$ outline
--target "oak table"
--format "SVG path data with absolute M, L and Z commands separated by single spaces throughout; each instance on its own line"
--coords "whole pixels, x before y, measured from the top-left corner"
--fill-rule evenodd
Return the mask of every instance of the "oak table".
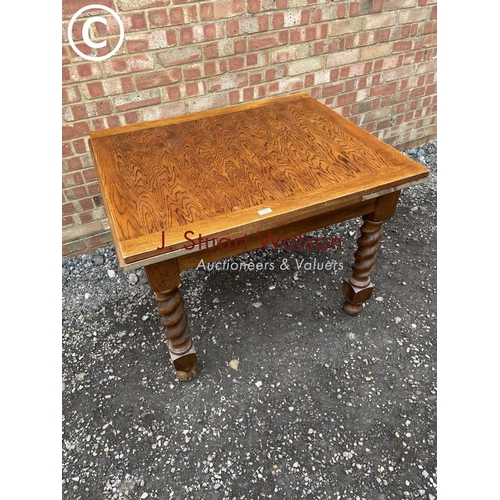
M 394 215 L 401 189 L 427 180 L 428 170 L 306 94 L 298 93 L 150 122 L 91 132 L 89 144 L 120 265 L 124 271 L 144 267 L 166 331 L 171 358 L 179 380 L 189 380 L 195 377 L 198 358 L 192 341 L 182 298 L 179 289 L 181 271 L 197 266 L 201 259 L 207 264 L 261 246 L 261 232 L 278 229 L 283 238 L 289 238 L 356 217 L 363 217 L 351 276 L 343 281 L 344 310 L 353 316 L 362 312 L 364 302 L 372 295 L 373 284 L 370 279 L 381 240 L 383 222 Z

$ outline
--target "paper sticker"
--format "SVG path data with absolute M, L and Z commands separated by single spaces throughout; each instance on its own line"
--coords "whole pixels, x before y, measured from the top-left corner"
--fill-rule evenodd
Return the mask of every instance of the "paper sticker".
M 264 215 L 269 213 L 273 211 L 272 210 L 271 208 L 264 208 L 266 209 L 259 210 L 258 213 L 260 215 Z

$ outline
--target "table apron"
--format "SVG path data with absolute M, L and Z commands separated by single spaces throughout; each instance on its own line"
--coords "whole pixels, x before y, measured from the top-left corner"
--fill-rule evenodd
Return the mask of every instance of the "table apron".
M 279 232 L 282 241 L 306 233 L 373 212 L 376 206 L 376 199 L 359 203 L 355 205 L 336 210 L 319 215 L 294 222 L 274 228 Z M 257 248 L 262 247 L 261 235 L 255 233 L 247 235 L 247 242 L 245 247 L 224 249 L 210 249 L 200 250 L 182 255 L 177 258 L 180 271 L 196 267 L 203 258 L 204 263 L 209 263 L 249 251 Z

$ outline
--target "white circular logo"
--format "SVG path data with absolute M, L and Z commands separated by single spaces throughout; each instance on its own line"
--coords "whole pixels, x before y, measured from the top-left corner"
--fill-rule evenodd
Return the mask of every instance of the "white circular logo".
M 77 11 L 72 17 L 68 26 L 68 38 L 71 46 L 76 53 L 85 59 L 95 61 L 105 60 L 113 55 L 118 51 L 124 40 L 124 28 L 123 23 L 117 14 L 111 8 L 98 4 L 93 4 L 84 7 Z M 104 10 L 112 15 L 116 20 L 120 28 L 120 37 L 116 46 L 108 54 L 101 56 L 92 56 L 82 53 L 75 44 L 73 39 L 72 30 L 75 20 L 83 13 L 89 10 L 95 10 L 97 9 Z M 106 46 L 107 41 L 95 42 L 90 39 L 89 32 L 91 25 L 95 23 L 99 23 L 107 25 L 107 20 L 103 17 L 95 16 L 87 19 L 84 23 L 82 29 L 82 35 L 84 43 L 91 48 L 102 48 Z

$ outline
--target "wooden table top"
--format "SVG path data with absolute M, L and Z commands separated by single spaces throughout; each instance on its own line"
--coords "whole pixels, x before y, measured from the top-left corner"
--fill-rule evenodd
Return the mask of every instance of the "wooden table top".
M 211 238 L 235 238 L 354 204 L 426 180 L 428 170 L 304 93 L 299 93 L 151 122 L 91 132 L 89 142 L 120 264 L 125 268 L 133 263 L 164 260 L 190 251 L 183 247 L 191 243 L 186 234 Z

